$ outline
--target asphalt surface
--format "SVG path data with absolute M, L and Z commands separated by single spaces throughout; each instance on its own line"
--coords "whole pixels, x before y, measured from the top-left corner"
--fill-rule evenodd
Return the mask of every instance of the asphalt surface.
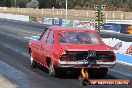
M 79 79 L 78 81 L 78 76 L 74 76 L 74 74 L 64 74 L 63 76 L 57 77 L 50 77 L 47 70 L 40 66 L 36 67 L 38 68 L 33 69 L 30 67 L 30 63 L 28 51 L 27 44 L 30 39 L 27 38 L 36 35 L 40 35 L 41 32 L 44 27 L 46 27 L 46 25 L 42 25 L 29 23 L 14 21 L 10 20 L 0 19 L 0 74 L 3 75 L 9 80 L 20 88 L 81 88 L 81 85 Z M 114 68 L 110 69 L 107 76 L 104 78 L 99 78 L 102 79 L 127 79 L 132 80 L 132 67 L 118 63 L 117 63 Z M 117 85 L 88 85 L 90 86 L 86 86 L 86 88 L 131 88 L 132 86 L 130 85 L 125 85 L 121 86 Z M 114 36 L 114 34 L 110 34 L 109 36 Z M 128 37 L 126 34 L 124 38 Z M 91 78 L 94 79 L 99 79 L 97 78 Z M 106 37 L 106 34 L 105 36 L 102 37 Z M 131 41 L 131 39 L 128 40 Z M 116 36 L 119 37 L 121 36 Z

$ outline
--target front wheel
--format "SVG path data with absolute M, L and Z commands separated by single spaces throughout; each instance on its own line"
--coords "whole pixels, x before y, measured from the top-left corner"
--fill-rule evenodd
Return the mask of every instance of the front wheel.
M 34 60 L 32 56 L 32 52 L 30 55 L 30 63 L 32 68 L 35 68 L 37 64 Z

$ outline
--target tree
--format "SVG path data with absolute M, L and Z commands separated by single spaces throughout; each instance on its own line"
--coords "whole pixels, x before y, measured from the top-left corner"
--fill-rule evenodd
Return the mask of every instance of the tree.
M 51 7 L 60 8 L 65 8 L 66 2 L 65 0 L 5 0 L 0 0 L 0 7 L 5 7 L 3 6 L 10 7 L 16 6 L 22 8 L 20 7 L 24 8 L 25 7 L 36 8 L 40 7 L 38 8 L 53 8 Z M 102 0 L 103 5 L 106 5 L 107 10 L 118 10 L 118 9 L 126 11 L 132 10 L 132 0 Z M 78 7 L 81 9 L 85 8 L 86 9 L 94 9 L 94 5 L 97 5 L 99 1 L 100 0 L 67 0 L 68 2 L 68 8 L 70 9 L 74 9 L 75 7 L 79 8 Z M 16 1 L 16 5 L 15 2 L 15 1 Z
M 132 1 L 130 0 L 129 5 L 130 9 L 132 9 Z
M 11 0 L 0 0 L 0 7 L 6 6 L 7 7 L 11 7 Z
M 39 2 L 36 0 L 32 0 L 31 2 L 27 3 L 27 6 L 25 7 L 32 8 L 39 8 Z
M 65 0 L 56 0 L 56 1 L 58 4 L 60 8 L 65 8 L 65 2 L 66 4 Z
M 46 8 L 45 4 L 46 2 L 46 0 L 38 0 L 39 2 L 39 8 Z
M 21 8 L 25 8 L 27 4 L 30 0 L 17 0 L 16 5 L 16 6 Z

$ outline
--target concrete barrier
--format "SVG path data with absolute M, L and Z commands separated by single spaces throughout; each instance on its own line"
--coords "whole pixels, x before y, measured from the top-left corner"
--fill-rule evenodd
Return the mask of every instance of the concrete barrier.
M 122 41 L 118 39 L 114 38 L 104 38 L 103 40 L 105 43 L 106 44 L 109 46 L 113 47 L 116 53 L 116 57 L 117 61 L 126 62 L 124 63 L 132 64 L 132 42 L 128 42 Z
M 0 13 L 0 18 L 11 19 L 13 20 L 26 21 L 28 22 L 29 20 L 29 16 L 21 15 L 16 14 L 12 14 Z

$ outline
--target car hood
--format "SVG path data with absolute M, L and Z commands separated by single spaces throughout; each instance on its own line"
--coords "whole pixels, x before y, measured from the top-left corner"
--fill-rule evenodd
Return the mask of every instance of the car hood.
M 64 50 L 71 51 L 84 51 L 93 50 L 100 51 L 98 50 L 102 51 L 100 50 L 109 51 L 113 50 L 114 49 L 104 44 L 61 44 Z

